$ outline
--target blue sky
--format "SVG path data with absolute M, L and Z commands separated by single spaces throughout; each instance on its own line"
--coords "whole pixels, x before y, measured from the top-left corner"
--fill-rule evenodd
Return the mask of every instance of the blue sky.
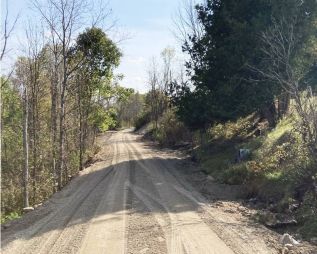
M 167 46 L 176 46 L 176 41 L 171 31 L 173 28 L 172 16 L 176 12 L 180 2 L 179 0 L 137 0 L 133 1 L 129 0 L 122 1 L 114 0 L 109 3 L 112 5 L 114 14 L 119 20 L 119 24 L 122 25 L 124 30 L 131 34 L 131 39 L 124 42 L 122 46 L 124 55 L 119 71 L 125 74 L 124 84 L 135 88 L 142 91 L 146 89 L 145 85 L 146 81 L 146 68 L 151 56 L 156 56 Z
M 117 20 L 117 29 L 123 33 L 128 35 L 128 39 L 122 41 L 119 45 L 124 55 L 120 66 L 116 72 L 123 73 L 125 77 L 122 82 L 123 86 L 132 87 L 141 92 L 145 92 L 147 88 L 146 81 L 146 72 L 147 66 L 152 56 L 158 56 L 163 49 L 168 46 L 173 46 L 177 51 L 180 48 L 175 39 L 171 31 L 173 27 L 172 17 L 176 12 L 182 0 L 110 0 L 109 4 L 113 11 L 113 19 Z M 10 56 L 9 62 L 13 62 L 15 56 L 20 54 L 18 49 L 23 44 L 24 32 L 24 24 L 27 17 L 34 15 L 30 9 L 28 0 L 9 0 L 9 10 L 12 17 L 20 13 L 20 18 L 10 42 L 9 48 L 11 49 L 9 56 Z M 1 19 L 3 22 L 3 4 L 6 0 L 1 0 L 2 6 L 1 11 L 2 15 Z

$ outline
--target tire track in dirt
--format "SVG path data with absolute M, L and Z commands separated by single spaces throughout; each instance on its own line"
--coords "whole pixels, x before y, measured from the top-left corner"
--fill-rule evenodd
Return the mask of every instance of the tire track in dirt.
M 144 152 L 141 148 L 134 147 L 134 143 L 128 142 L 136 158 L 136 161 L 140 167 L 148 173 L 152 178 L 159 194 L 159 198 L 160 202 L 165 209 L 171 220 L 171 232 L 170 241 L 168 241 L 168 245 L 169 253 L 184 253 L 184 248 L 187 253 L 233 253 L 204 222 L 203 222 L 195 211 L 197 208 L 191 201 L 189 202 L 188 198 L 172 190 L 171 184 L 179 184 L 170 176 L 167 177 L 164 173 L 166 169 L 160 167 L 158 162 L 153 156 L 149 156 L 149 158 L 143 158 L 141 151 Z
M 121 140 L 118 143 L 118 151 L 114 157 L 112 164 L 114 167 L 114 173 L 106 192 L 96 210 L 96 214 L 93 219 L 92 219 L 88 230 L 79 253 L 125 253 L 127 248 L 125 236 L 126 224 L 126 212 L 127 192 L 128 188 L 126 182 L 129 176 L 128 172 L 126 156 L 124 149 L 125 148 L 122 135 L 118 134 Z
M 167 253 L 167 249 L 165 237 L 164 233 L 160 224 L 157 220 L 151 209 L 143 202 L 144 200 L 134 193 L 133 187 L 136 183 L 136 179 L 139 179 L 139 169 L 135 167 L 137 166 L 136 163 L 133 159 L 130 162 L 130 166 L 129 199 L 129 209 L 127 234 L 128 244 L 128 253 L 149 253 L 147 254 Z M 127 147 L 130 159 L 133 157 L 128 145 Z
M 76 191 L 65 199 L 65 198 L 60 192 L 56 200 L 62 199 L 62 203 L 54 202 L 54 198 L 52 201 L 53 207 L 49 207 L 49 209 L 57 209 L 55 211 L 34 224 L 34 225 L 27 229 L 17 233 L 14 237 L 18 239 L 18 240 L 6 246 L 2 249 L 2 253 L 49 253 L 56 242 L 59 238 L 63 231 L 68 229 L 67 225 L 69 224 L 74 216 L 85 202 L 95 191 L 101 184 L 113 171 L 113 167 L 112 167 L 105 171 L 101 170 L 88 177 L 81 188 L 75 189 Z M 90 206 L 88 211 L 93 211 L 94 207 Z M 93 198 L 96 207 L 98 202 Z M 114 156 L 110 153 L 107 158 Z M 69 235 L 74 237 L 77 233 Z M 90 213 L 90 217 L 94 216 Z M 67 195 L 68 192 L 63 193 Z M 67 203 L 68 199 L 71 201 Z
M 144 254 L 148 253 L 159 254 L 167 253 L 174 254 L 186 253 L 193 254 L 271 253 L 276 253 L 266 246 L 259 235 L 252 236 L 253 228 L 248 226 L 239 224 L 230 214 L 226 214 L 219 209 L 210 207 L 204 197 L 194 189 L 180 172 L 176 170 L 177 166 L 174 160 L 170 160 L 171 156 L 157 152 L 150 148 L 146 148 L 144 143 L 137 141 L 136 136 L 125 131 L 120 131 L 112 136 L 108 147 L 103 147 L 100 153 L 101 161 L 91 166 L 59 193 L 55 195 L 41 211 L 48 215 L 26 228 L 15 232 L 11 235 L 7 234 L 2 243 L 4 254 L 10 253 L 64 253 L 107 253 L 111 254 L 136 253 Z M 109 153 L 109 146 L 113 153 Z
M 166 159 L 152 153 L 151 157 L 155 156 L 157 164 L 159 164 L 161 168 L 161 174 L 165 176 L 166 181 L 169 181 L 169 185 L 182 195 L 195 203 L 197 207 L 196 209 L 199 216 L 213 231 L 225 241 L 227 245 L 237 253 L 242 254 L 251 254 L 255 253 L 268 254 L 277 253 L 275 248 L 270 247 L 259 234 L 255 235 L 255 230 L 258 234 L 261 230 L 259 228 L 255 228 L 248 225 L 243 225 L 239 223 L 232 217 L 208 206 L 206 201 L 201 194 L 194 190 L 179 172 L 175 170 L 177 166 L 171 163 L 167 163 Z M 139 143 L 133 143 L 133 145 L 138 145 L 138 148 L 134 147 L 134 152 L 138 154 L 139 158 L 142 157 L 142 154 L 146 154 Z M 138 161 L 142 164 L 145 169 L 150 167 L 141 160 Z M 157 165 L 152 165 L 151 168 L 154 169 Z

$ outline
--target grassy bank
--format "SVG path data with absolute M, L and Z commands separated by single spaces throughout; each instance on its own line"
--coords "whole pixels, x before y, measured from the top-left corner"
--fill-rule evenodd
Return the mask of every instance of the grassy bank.
M 157 142 L 162 146 L 178 147 L 176 145 L 191 143 L 192 151 L 191 150 L 192 159 L 200 164 L 203 170 L 219 182 L 232 185 L 243 185 L 246 191 L 245 200 L 256 199 L 260 209 L 264 209 L 274 215 L 284 214 L 295 219 L 297 223 L 289 229 L 301 234 L 304 239 L 310 239 L 317 236 L 317 199 L 311 172 L 316 171 L 308 152 L 297 129 L 295 116 L 290 115 L 280 121 L 274 129 L 268 128 L 268 124 L 255 114 L 240 119 L 235 122 L 230 122 L 215 125 L 202 134 L 201 132 L 191 133 L 176 118 L 171 110 L 161 117 L 157 130 L 153 129 L 153 123 L 147 123 L 146 127 L 145 136 Z M 239 149 L 248 149 L 251 153 L 238 163 L 237 156 Z M 259 216 L 259 220 L 265 223 L 263 216 Z
M 255 115 L 240 119 L 236 122 L 229 122 L 225 124 L 218 124 L 208 130 L 205 139 L 207 140 L 206 144 L 195 148 L 193 152 L 193 158 L 201 163 L 203 170 L 211 175 L 218 181 L 223 183 L 244 185 L 246 190 L 246 199 L 256 198 L 260 204 L 274 214 L 284 214 L 294 217 L 297 223 L 293 229 L 305 239 L 310 239 L 317 236 L 317 201 L 314 177 L 311 177 L 311 172 L 316 172 L 316 165 L 313 165 L 312 161 L 306 148 L 303 144 L 300 134 L 296 130 L 296 121 L 294 121 L 294 116 L 289 116 L 280 121 L 274 129 L 270 130 L 265 127 L 265 123 L 259 121 Z M 247 149 L 251 152 L 243 161 L 237 162 L 237 154 L 240 149 Z

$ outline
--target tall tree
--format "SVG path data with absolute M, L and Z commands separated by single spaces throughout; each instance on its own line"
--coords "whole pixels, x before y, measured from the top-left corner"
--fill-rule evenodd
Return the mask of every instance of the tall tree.
M 315 100 L 312 95 L 311 86 L 313 79 L 307 79 L 307 76 L 313 76 L 315 66 L 317 38 L 317 1 L 307 1 L 303 2 L 293 1 L 287 8 L 287 13 L 283 6 L 280 6 L 280 15 L 274 19 L 273 24 L 262 34 L 263 46 L 262 50 L 266 56 L 264 65 L 260 68 L 254 68 L 259 74 L 273 83 L 277 83 L 283 92 L 285 103 L 289 104 L 290 98 L 293 98 L 295 111 L 296 110 L 300 120 L 299 129 L 302 135 L 303 141 L 306 143 L 312 157 L 317 164 L 316 158 L 317 150 L 317 109 Z M 309 87 L 308 91 L 302 92 Z
M 260 40 L 257 34 L 270 24 L 270 6 L 266 0 L 257 1 L 245 0 L 239 2 L 231 0 L 218 1 L 209 1 L 205 4 L 199 5 L 196 8 L 198 15 L 198 20 L 202 25 L 204 32 L 200 38 L 190 35 L 184 46 L 184 50 L 191 56 L 190 60 L 186 64 L 188 69 L 192 75 L 192 82 L 196 88 L 207 91 L 211 105 L 209 113 L 209 119 L 213 121 L 223 121 L 236 118 L 254 111 L 265 104 L 269 104 L 273 102 L 274 97 L 268 84 L 259 83 L 253 81 L 258 79 L 247 66 L 260 61 L 262 56 L 259 50 L 259 44 Z
M 48 27 L 56 37 L 60 46 L 61 64 L 61 69 L 62 73 L 61 78 L 59 100 L 59 138 L 57 168 L 57 177 L 58 189 L 61 189 L 63 182 L 63 174 L 65 174 L 65 179 L 67 179 L 64 160 L 65 160 L 65 121 L 66 97 L 68 89 L 70 75 L 74 72 L 74 68 L 69 65 L 70 56 L 69 51 L 72 45 L 74 34 L 79 28 L 81 23 L 80 19 L 82 18 L 86 5 L 86 1 L 76 0 L 63 0 L 59 1 L 55 0 L 50 0 L 44 6 L 39 0 L 35 0 L 34 4 L 38 11 L 40 12 Z
M 23 88 L 23 109 L 24 107 L 23 116 L 23 150 L 24 154 L 23 175 L 23 189 L 24 193 L 23 197 L 24 203 L 24 207 L 29 207 L 29 156 L 29 151 L 28 130 L 28 98 L 27 87 L 24 83 Z
M 100 28 L 93 27 L 86 30 L 78 36 L 74 50 L 75 61 L 80 61 L 77 77 L 76 86 L 77 84 L 78 107 L 79 117 L 79 142 L 80 146 L 79 153 L 79 166 L 81 170 L 83 167 L 83 155 L 86 150 L 85 140 L 87 137 L 89 115 L 91 114 L 93 101 L 93 97 L 97 91 L 101 92 L 104 88 L 105 85 L 108 86 L 113 78 L 113 69 L 118 66 L 121 55 L 120 51 L 117 47 Z

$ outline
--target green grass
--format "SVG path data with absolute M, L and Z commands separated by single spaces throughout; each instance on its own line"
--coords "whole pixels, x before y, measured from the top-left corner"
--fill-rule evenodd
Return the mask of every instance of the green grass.
M 201 163 L 203 170 L 209 174 L 210 174 L 218 180 L 223 182 L 223 173 L 230 165 L 234 160 L 234 150 L 235 149 L 230 146 L 226 147 L 223 147 L 222 151 L 215 152 L 211 155 L 205 152 L 201 153 L 200 154 L 199 159 Z
M 202 147 L 195 148 L 194 155 L 197 158 L 205 172 L 211 175 L 217 180 L 223 183 L 245 185 L 247 197 L 257 197 L 265 203 L 274 203 L 278 212 L 282 213 L 286 213 L 290 204 L 300 202 L 295 200 L 296 188 L 304 184 L 307 179 L 304 178 L 305 172 L 309 172 L 310 168 L 314 167 L 311 163 L 308 153 L 300 134 L 296 130 L 296 120 L 294 116 L 288 116 L 279 122 L 275 128 L 271 130 L 267 130 L 265 135 L 258 137 L 254 137 L 254 122 L 257 118 L 253 115 L 235 122 L 231 122 L 216 125 L 207 131 L 208 142 Z M 317 201 L 315 196 L 311 197 L 309 191 L 302 197 L 303 201 L 300 209 L 296 214 L 296 218 L 299 222 L 297 230 L 306 240 L 312 237 L 317 237 Z M 238 150 L 238 149 L 250 149 L 251 155 L 244 161 L 236 164 L 234 160 Z
M 292 188 L 295 183 L 297 170 L 307 163 L 308 158 L 299 136 L 294 130 L 294 121 L 293 117 L 288 117 L 280 121 L 276 127 L 263 136 L 257 137 L 251 134 L 255 130 L 251 128 L 256 120 L 255 114 L 235 122 L 229 122 L 225 124 L 218 124 L 211 128 L 208 132 L 210 136 L 208 144 L 203 147 L 199 147 L 194 153 L 201 163 L 203 170 L 210 174 L 216 179 L 224 183 L 233 184 L 245 184 L 249 189 L 250 195 L 259 195 L 264 199 L 272 199 L 277 200 L 289 195 L 288 189 Z M 243 148 L 251 151 L 250 155 L 247 160 L 240 163 L 235 163 L 235 157 L 238 150 Z
M 314 237 L 317 237 L 317 219 L 316 214 L 315 216 L 311 216 L 308 220 L 307 219 L 304 223 L 299 229 L 298 231 L 302 236 L 304 239 L 308 239 L 308 240 Z
M 17 212 L 11 212 L 10 214 L 3 216 L 1 214 L 1 224 L 5 223 L 12 220 L 17 219 L 21 217 L 21 214 Z

